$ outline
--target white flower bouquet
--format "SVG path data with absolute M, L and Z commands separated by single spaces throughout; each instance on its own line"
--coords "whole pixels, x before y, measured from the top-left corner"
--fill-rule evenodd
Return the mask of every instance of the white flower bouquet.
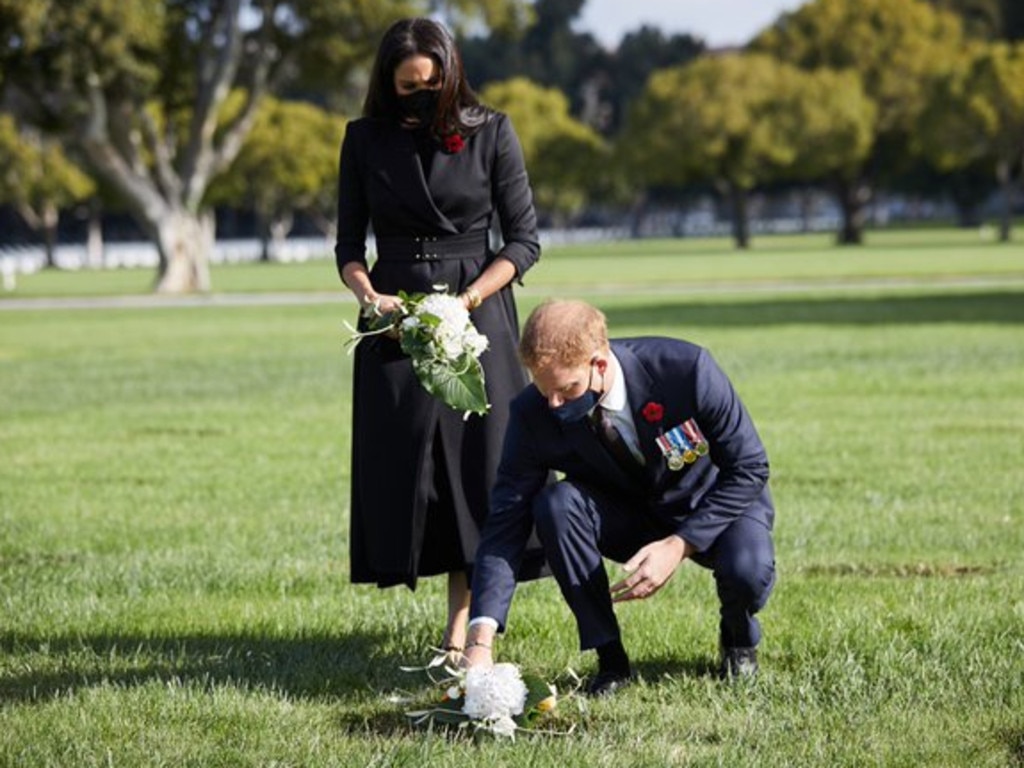
M 403 302 L 400 310 L 382 315 L 366 315 L 369 330 L 361 332 L 348 326 L 353 335 L 348 342 L 353 347 L 364 337 L 382 334 L 396 336 L 403 352 L 409 356 L 418 379 L 429 393 L 454 409 L 463 411 L 467 417 L 472 413 L 483 415 L 489 408 L 485 387 L 483 370 L 479 358 L 488 346 L 487 337 L 477 331 L 460 299 L 444 292 L 442 285 L 437 293 L 398 293 Z
M 536 676 L 522 673 L 517 665 L 509 663 L 499 663 L 489 667 L 478 666 L 465 669 L 451 666 L 447 655 L 442 652 L 424 668 L 402 667 L 404 671 L 426 671 L 431 680 L 444 691 L 440 702 L 427 708 L 405 712 L 414 727 L 430 727 L 436 724 L 454 725 L 459 728 L 473 728 L 499 736 L 513 738 L 517 733 L 526 732 L 564 735 L 568 732 L 542 731 L 536 727 L 540 719 L 555 710 L 558 700 L 556 688 Z M 439 679 L 434 674 L 440 668 L 445 676 Z

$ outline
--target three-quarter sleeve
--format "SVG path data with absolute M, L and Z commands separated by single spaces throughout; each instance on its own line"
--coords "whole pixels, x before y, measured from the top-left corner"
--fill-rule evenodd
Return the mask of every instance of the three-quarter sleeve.
M 366 238 L 369 212 L 363 166 L 359 149 L 359 135 L 354 123 L 348 123 L 341 149 L 339 169 L 338 195 L 337 236 L 335 250 L 336 262 L 339 275 L 346 264 L 355 261 L 366 263 Z
M 519 280 L 526 271 L 536 263 L 540 255 L 540 245 L 532 193 L 520 143 L 508 117 L 500 113 L 498 117 L 496 151 L 497 155 L 492 178 L 493 193 L 504 245 L 499 254 L 514 264 Z

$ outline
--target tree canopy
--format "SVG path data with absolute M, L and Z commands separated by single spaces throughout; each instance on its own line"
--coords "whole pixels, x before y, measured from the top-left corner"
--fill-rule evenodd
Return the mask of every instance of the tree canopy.
M 1001 225 L 1001 239 L 1009 240 L 1011 227 L 1010 185 L 1014 166 L 1024 158 L 1024 43 L 990 43 L 975 46 L 958 60 L 959 65 L 934 85 L 928 106 L 922 113 L 916 137 L 922 150 L 941 171 L 966 168 L 983 160 L 991 160 L 1003 191 L 1004 203 Z
M 261 105 L 253 127 L 232 166 L 212 184 L 207 197 L 208 202 L 226 204 L 255 211 L 259 220 L 265 258 L 270 258 L 268 246 L 284 237 L 290 229 L 295 211 L 309 211 L 319 223 L 325 221 L 334 211 L 323 211 L 336 197 L 339 137 L 343 135 L 345 120 L 310 104 L 267 97 Z
M 30 228 L 40 233 L 45 240 L 48 266 L 55 265 L 54 250 L 59 216 L 61 209 L 86 200 L 97 191 L 92 179 L 66 155 L 59 141 L 43 134 L 36 129 L 21 129 L 10 115 L 0 114 L 0 203 L 10 203 Z
M 485 103 L 508 114 L 519 136 L 535 197 L 539 206 L 557 215 L 568 217 L 575 213 L 587 202 L 595 188 L 601 185 L 601 170 L 608 158 L 609 148 L 596 132 L 571 116 L 567 97 L 559 90 L 540 86 L 524 78 L 515 78 L 506 82 L 490 84 L 482 90 L 481 97 Z
M 212 218 L 202 204 L 211 181 L 232 164 L 253 124 L 262 98 L 292 82 L 345 81 L 355 68 L 368 62 L 385 27 L 398 17 L 428 13 L 433 3 L 423 0 L 79 0 L 74 3 L 0 0 L 0 66 L 11 103 L 23 119 L 64 135 L 101 179 L 115 191 L 156 243 L 160 254 L 159 291 L 206 290 L 209 286 L 207 258 L 213 240 Z M 468 0 L 448 0 L 444 6 L 452 18 L 518 19 L 524 0 L 490 0 L 482 5 Z M 225 119 L 229 94 L 244 93 L 242 106 Z
M 807 73 L 763 54 L 731 54 L 701 58 L 689 65 L 656 71 L 630 113 L 621 142 L 621 155 L 645 184 L 676 184 L 708 180 L 728 194 L 733 203 L 735 236 L 741 248 L 747 245 L 745 195 L 757 185 L 783 179 L 813 180 L 832 174 L 843 174 L 863 160 L 870 148 L 874 110 L 853 73 Z
M 872 152 L 858 173 L 843 179 L 837 188 L 845 219 L 839 242 L 861 243 L 865 208 L 873 184 L 882 176 L 893 176 L 908 166 L 913 143 L 912 135 L 927 101 L 929 84 L 950 70 L 965 41 L 959 17 L 934 8 L 921 0 L 815 0 L 781 17 L 751 43 L 752 50 L 765 53 L 810 71 L 825 69 L 856 72 L 867 97 L 873 102 L 875 119 Z

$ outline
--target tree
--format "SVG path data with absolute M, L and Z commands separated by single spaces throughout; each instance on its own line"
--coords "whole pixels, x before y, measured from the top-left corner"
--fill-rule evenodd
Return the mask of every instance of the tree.
M 762 54 L 731 54 L 704 57 L 686 66 L 656 71 L 629 116 L 622 138 L 622 153 L 646 186 L 710 180 L 731 203 L 734 239 L 742 249 L 750 244 L 746 197 L 755 186 L 778 180 L 812 180 L 830 175 L 841 176 L 865 156 L 869 148 L 874 111 L 854 75 L 825 71 L 812 75 Z
M 1001 37 L 1004 29 L 1003 8 L 1003 0 L 927 0 L 936 7 L 950 11 L 962 17 L 965 32 L 969 35 L 983 39 L 995 39 Z
M 517 76 L 571 94 L 584 58 L 583 49 L 597 46 L 591 36 L 578 34 L 572 30 L 571 23 L 580 13 L 585 0 L 536 0 L 530 22 L 525 28 L 511 27 L 493 30 L 490 34 L 470 37 L 462 42 L 464 62 L 473 83 L 480 87 L 492 82 L 499 82 Z
M 592 35 L 574 31 L 572 24 L 583 8 L 584 0 L 536 0 L 535 21 L 524 30 L 498 30 L 487 36 L 474 36 L 463 42 L 465 64 L 472 80 L 479 87 L 520 76 L 544 86 L 556 88 L 568 95 L 572 114 L 605 136 L 613 135 L 619 128 L 629 102 L 641 91 L 649 74 L 656 69 L 689 62 L 704 49 L 703 43 L 690 35 L 666 36 L 654 27 L 644 26 L 625 35 L 615 51 L 606 50 Z
M 1003 39 L 1009 41 L 1020 40 L 1024 35 L 1024 4 L 1017 0 L 929 0 L 933 5 L 955 12 L 963 18 L 965 30 L 973 36 L 989 40 Z
M 308 103 L 281 101 L 269 96 L 261 105 L 253 127 L 232 166 L 213 183 L 207 195 L 207 202 L 252 208 L 258 217 L 263 260 L 271 260 L 292 227 L 295 212 L 316 209 L 320 201 L 331 198 L 337 189 L 338 149 L 344 129 L 344 120 Z
M 1024 4 L 1017 0 L 1003 0 L 1002 7 L 1003 34 L 1005 39 L 1011 41 L 1018 41 L 1024 39 Z
M 1024 44 L 991 43 L 978 45 L 966 56 L 962 57 L 960 66 L 934 85 L 928 107 L 922 112 L 918 134 L 924 153 L 942 170 L 960 169 L 986 159 L 992 160 L 1003 201 L 1000 224 L 1000 239 L 1005 242 L 1011 238 L 1013 169 L 1024 158 Z
M 557 89 L 541 87 L 524 78 L 515 78 L 502 83 L 492 83 L 481 91 L 481 98 L 487 104 L 508 114 L 514 125 L 520 140 L 538 208 L 564 220 L 576 213 L 585 205 L 593 191 L 602 184 L 601 169 L 607 166 L 610 150 L 595 131 L 570 116 L 568 99 Z
M 630 105 L 641 93 L 650 75 L 655 71 L 674 66 L 681 66 L 694 60 L 706 50 L 702 41 L 688 34 L 665 36 L 661 30 L 646 25 L 625 35 L 606 65 L 607 97 L 610 101 L 611 115 L 607 123 L 609 130 L 615 131 L 620 128 Z
M 35 130 L 20 130 L 10 115 L 0 114 L 0 188 L 0 201 L 11 203 L 29 227 L 40 234 L 45 245 L 47 267 L 56 267 L 55 250 L 60 213 L 62 209 L 90 198 L 95 193 L 95 184 L 63 151 L 58 141 Z
M 267 94 L 304 74 L 310 83 L 327 79 L 341 83 L 370 58 L 382 31 L 394 18 L 429 11 L 427 0 L 116 0 L 86 0 L 52 3 L 0 0 L 0 68 L 23 116 L 38 125 L 61 131 L 101 178 L 122 197 L 144 230 L 152 237 L 160 254 L 157 291 L 174 292 L 209 289 L 208 257 L 213 238 L 212 217 L 203 202 L 212 180 L 232 164 L 253 124 L 259 104 Z M 244 105 L 228 120 L 223 119 L 230 93 L 245 93 Z M 448 0 L 449 13 L 478 13 L 478 6 L 468 0 Z M 492 0 L 484 8 L 521 4 L 522 0 Z
M 862 243 L 865 208 L 878 177 L 897 172 L 907 160 L 912 134 L 925 103 L 929 82 L 947 71 L 964 42 L 959 19 L 950 13 L 938 11 L 920 0 L 816 0 L 782 17 L 753 41 L 751 48 L 811 71 L 822 68 L 856 71 L 867 96 L 876 104 L 873 150 L 859 170 L 839 182 L 838 193 L 845 220 L 838 240 L 845 244 Z

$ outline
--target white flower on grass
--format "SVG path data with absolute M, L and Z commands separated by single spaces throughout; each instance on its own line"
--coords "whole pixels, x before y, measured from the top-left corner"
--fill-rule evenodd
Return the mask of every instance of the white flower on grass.
M 506 718 L 522 714 L 528 693 L 527 686 L 523 681 L 517 666 L 509 663 L 500 663 L 489 668 L 479 667 L 472 667 L 467 671 L 465 679 L 465 699 L 462 711 L 472 718 L 491 720 L 495 718 Z
M 457 724 L 459 728 L 469 726 L 480 732 L 488 732 L 497 736 L 515 739 L 517 732 L 567 735 L 573 731 L 574 726 L 563 732 L 537 729 L 535 722 L 556 708 L 555 688 L 531 673 L 522 674 L 518 665 L 507 663 L 498 664 L 489 668 L 452 666 L 448 664 L 449 656 L 447 652 L 435 649 L 436 654 L 425 667 L 402 667 L 403 671 L 425 671 L 432 683 L 440 686 L 445 693 L 439 702 L 430 707 L 406 712 L 414 727 L 431 727 L 435 724 Z M 438 679 L 433 672 L 443 668 L 444 677 Z M 574 672 L 568 671 L 578 683 Z
M 486 726 L 490 731 L 496 735 L 509 737 L 514 739 L 515 733 L 518 727 L 513 719 L 508 716 L 500 716 L 486 721 Z

